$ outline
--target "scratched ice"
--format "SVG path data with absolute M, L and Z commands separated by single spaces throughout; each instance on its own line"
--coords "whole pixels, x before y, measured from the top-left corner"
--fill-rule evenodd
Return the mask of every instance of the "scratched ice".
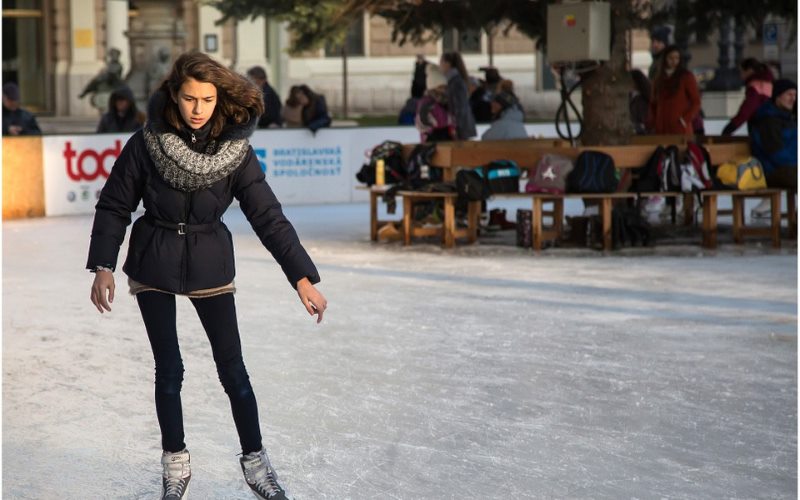
M 331 307 L 322 326 L 315 325 L 300 306 L 296 296 L 236 209 L 225 216 L 236 241 L 238 306 L 247 366 L 259 401 L 264 439 L 282 479 L 298 499 L 637 498 L 795 498 L 797 477 L 797 299 L 796 246 L 772 255 L 751 244 L 743 252 L 725 247 L 715 256 L 702 255 L 696 246 L 664 249 L 647 256 L 558 251 L 536 257 L 515 248 L 484 243 L 447 252 L 430 242 L 406 249 L 398 244 L 373 245 L 367 239 L 367 206 L 358 205 L 286 208 L 320 270 Z M 83 270 L 91 217 L 69 217 L 3 223 L 3 497 L 37 499 L 156 498 L 159 486 L 159 435 L 152 402 L 152 369 L 149 348 L 134 300 L 124 292 L 124 275 L 117 273 L 119 289 L 112 313 L 101 316 L 88 304 L 90 275 Z M 239 474 L 237 441 L 226 398 L 217 380 L 207 341 L 188 301 L 179 300 L 180 335 L 185 365 L 184 403 L 187 440 L 194 464 L 191 497 L 197 499 L 251 499 Z

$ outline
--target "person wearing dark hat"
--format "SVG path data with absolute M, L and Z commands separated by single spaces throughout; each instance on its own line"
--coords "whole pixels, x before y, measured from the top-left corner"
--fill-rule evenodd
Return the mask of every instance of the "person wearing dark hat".
M 490 123 L 493 118 L 493 114 L 491 110 L 491 102 L 494 95 L 499 92 L 498 85 L 502 80 L 498 70 L 493 67 L 479 67 L 480 71 L 484 72 L 485 79 L 477 80 L 470 95 L 470 104 L 476 123 Z
M 523 123 L 524 115 L 520 104 L 517 98 L 512 92 L 506 90 L 502 90 L 494 96 L 491 102 L 491 108 L 494 119 L 489 129 L 486 130 L 482 136 L 482 140 L 499 140 L 522 139 L 527 138 L 528 136 Z
M 137 109 L 137 108 L 132 90 L 127 86 L 122 86 L 112 92 L 109 98 L 108 111 L 103 114 L 96 130 L 97 133 L 115 133 L 134 132 L 141 128 L 145 122 L 145 114 Z
M 2 122 L 2 135 L 41 135 L 41 131 L 33 114 L 21 107 L 20 102 L 20 93 L 17 84 L 13 82 L 8 82 L 3 85 L 2 92 L 3 113 Z
M 666 26 L 660 26 L 653 29 L 650 34 L 651 40 L 651 49 L 652 61 L 648 73 L 648 77 L 650 81 L 653 81 L 659 68 L 659 60 L 664 50 L 669 44 L 669 40 L 671 32 L 670 28 Z
M 797 84 L 785 78 L 773 82 L 772 98 L 762 105 L 748 124 L 750 135 L 752 153 L 762 164 L 769 187 L 797 190 L 797 123 L 796 110 Z M 751 213 L 755 217 L 762 217 L 769 214 L 769 205 L 763 202 Z

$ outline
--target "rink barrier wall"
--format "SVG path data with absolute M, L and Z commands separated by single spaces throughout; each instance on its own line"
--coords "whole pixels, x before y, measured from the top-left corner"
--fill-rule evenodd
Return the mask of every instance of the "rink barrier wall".
M 4 170 L 3 177 L 3 218 L 92 214 L 99 194 L 115 161 L 131 134 L 78 134 L 45 136 L 40 138 L 4 138 L 3 159 Z M 348 127 L 323 129 L 314 134 L 305 129 L 272 129 L 255 131 L 250 142 L 272 189 L 284 205 L 366 202 L 370 199 L 367 192 L 354 189 L 358 184 L 355 177 L 373 147 L 387 139 L 409 144 L 419 142 L 419 136 L 415 127 Z M 554 125 L 550 123 L 525 124 L 527 133 L 532 137 L 553 138 L 558 137 Z M 726 122 L 722 120 L 708 120 L 705 125 L 708 133 L 717 135 Z M 477 126 L 479 135 L 489 127 L 485 124 Z
M 2 137 L 2 187 L 3 207 L 2 216 L 4 220 L 31 217 L 40 217 L 45 215 L 43 160 L 42 137 Z

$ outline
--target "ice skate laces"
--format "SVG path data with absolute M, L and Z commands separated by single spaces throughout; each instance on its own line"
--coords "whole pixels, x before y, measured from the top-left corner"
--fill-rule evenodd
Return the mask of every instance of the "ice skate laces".
M 164 471 L 163 475 L 164 481 L 164 497 L 175 496 L 182 497 L 185 487 L 185 480 L 189 473 L 189 464 L 181 461 L 178 461 L 170 463 L 164 463 Z
M 277 482 L 277 474 L 272 468 L 264 452 L 262 452 L 251 458 L 246 461 L 244 469 L 244 473 L 246 481 L 261 494 L 268 498 L 281 492 L 280 487 Z

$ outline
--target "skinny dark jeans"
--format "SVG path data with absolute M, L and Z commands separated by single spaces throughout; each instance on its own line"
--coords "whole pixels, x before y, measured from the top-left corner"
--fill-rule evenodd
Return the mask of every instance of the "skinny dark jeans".
M 256 401 L 242 357 L 235 305 L 233 294 L 226 293 L 214 297 L 191 299 L 210 342 L 220 382 L 229 398 L 233 416 L 243 453 L 259 451 L 262 445 Z M 180 394 L 184 370 L 177 337 L 175 295 L 153 291 L 146 291 L 136 294 L 137 300 L 145 325 L 155 361 L 155 404 L 162 437 L 162 446 L 165 451 L 177 452 L 185 449 L 182 410 Z

